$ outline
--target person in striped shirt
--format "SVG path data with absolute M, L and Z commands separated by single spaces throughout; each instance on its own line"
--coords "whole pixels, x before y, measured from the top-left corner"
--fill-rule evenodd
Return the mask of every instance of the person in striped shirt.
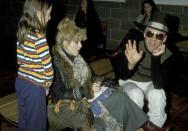
M 49 48 L 45 35 L 47 22 L 49 21 L 52 8 L 52 3 L 46 0 L 26 0 L 23 9 L 23 13 L 21 17 L 18 25 L 17 38 L 17 53 L 18 71 L 18 75 L 16 79 L 16 83 L 15 84 L 19 110 L 19 118 L 18 131 L 46 131 L 47 129 L 46 96 L 48 93 L 48 89 L 52 83 L 53 79 L 53 70 Z

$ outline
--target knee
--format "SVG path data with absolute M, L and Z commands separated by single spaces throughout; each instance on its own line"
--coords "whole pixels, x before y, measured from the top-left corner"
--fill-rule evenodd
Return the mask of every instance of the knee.
M 144 94 L 142 90 L 138 88 L 137 88 L 130 90 L 128 93 L 129 96 L 132 96 L 136 98 L 136 97 L 140 98 L 144 98 Z
M 157 99 L 155 100 L 165 99 L 166 101 L 166 96 L 164 90 L 162 89 L 153 89 L 148 92 L 148 97 L 147 95 L 148 99 Z
M 144 104 L 144 94 L 142 90 L 138 88 L 134 88 L 136 89 L 131 89 L 133 90 L 129 91 L 127 95 L 141 108 L 143 108 Z
M 139 90 L 140 90 L 136 84 L 131 82 L 127 82 L 122 85 L 123 89 L 123 91 L 128 93 L 133 91 L 133 89 L 136 93 L 138 89 Z

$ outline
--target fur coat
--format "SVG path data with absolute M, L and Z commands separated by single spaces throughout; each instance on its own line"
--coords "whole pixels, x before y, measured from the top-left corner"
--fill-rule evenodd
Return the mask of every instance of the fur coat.
M 57 64 L 58 63 L 58 70 L 61 75 L 62 82 L 64 83 L 65 87 L 61 87 L 67 89 L 72 88 L 73 90 L 75 89 L 84 88 L 85 95 L 90 98 L 91 98 L 93 93 L 92 92 L 90 84 L 91 75 L 92 75 L 91 71 L 89 67 L 82 57 L 83 56 L 79 55 L 73 58 L 70 58 L 70 57 L 61 47 L 57 46 L 55 46 L 52 51 L 53 51 L 54 60 Z

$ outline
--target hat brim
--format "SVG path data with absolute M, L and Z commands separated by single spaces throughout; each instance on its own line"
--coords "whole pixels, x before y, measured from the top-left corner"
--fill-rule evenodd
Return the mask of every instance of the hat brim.
M 168 27 L 165 25 L 157 22 L 151 21 L 146 25 L 149 27 L 159 30 L 164 32 L 168 32 Z

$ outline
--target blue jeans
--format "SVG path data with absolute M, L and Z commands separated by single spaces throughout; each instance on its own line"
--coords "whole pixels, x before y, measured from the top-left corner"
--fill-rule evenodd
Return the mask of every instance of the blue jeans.
M 34 84 L 26 80 L 19 77 L 18 78 L 17 76 L 15 85 L 16 89 L 16 94 L 18 102 L 19 111 L 18 124 L 18 130 L 21 131 L 47 131 L 47 119 L 46 102 L 46 98 L 45 91 L 44 87 L 41 87 Z

